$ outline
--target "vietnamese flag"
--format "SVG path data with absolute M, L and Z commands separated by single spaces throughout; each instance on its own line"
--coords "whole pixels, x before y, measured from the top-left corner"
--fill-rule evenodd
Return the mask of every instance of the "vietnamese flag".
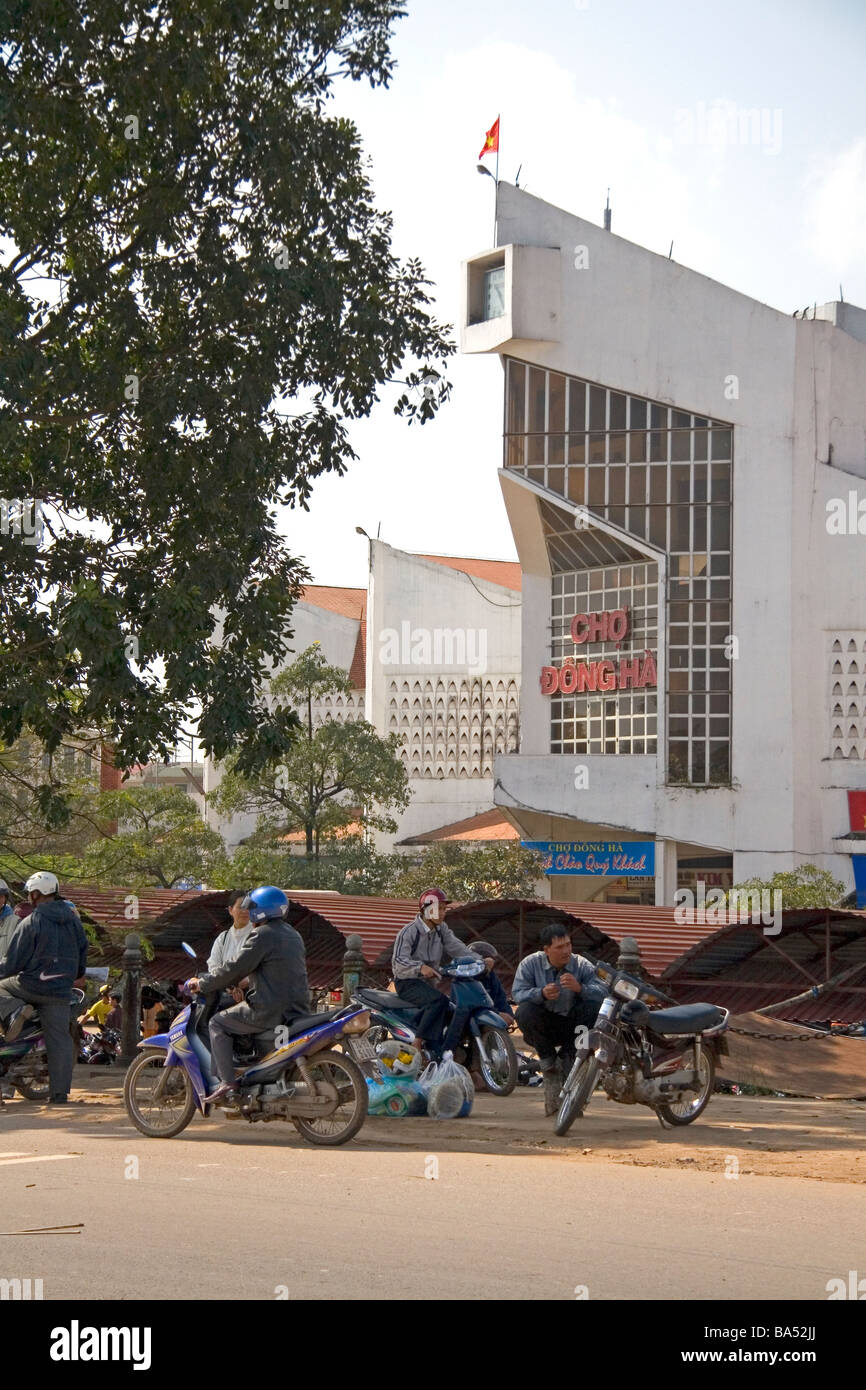
M 484 145 L 478 157 L 480 159 L 484 157 L 487 153 L 493 152 L 498 153 L 499 149 L 499 130 L 500 118 L 498 117 L 486 134 Z

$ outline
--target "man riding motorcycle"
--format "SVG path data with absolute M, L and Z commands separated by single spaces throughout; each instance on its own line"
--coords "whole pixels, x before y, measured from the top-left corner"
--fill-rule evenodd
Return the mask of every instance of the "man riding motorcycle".
M 254 928 L 236 959 L 217 970 L 187 981 L 190 992 L 214 993 L 225 990 L 249 975 L 250 985 L 246 1000 L 214 1014 L 209 1023 L 211 1053 L 220 1083 L 207 1102 L 228 1101 L 230 1105 L 236 1100 L 233 1037 L 261 1033 L 309 1012 L 309 990 L 302 937 L 282 917 L 289 900 L 283 891 L 273 886 L 262 886 L 247 896 L 242 903 Z
M 444 1040 L 442 1035 L 450 1007 L 448 996 L 435 988 L 432 983 L 445 954 L 454 960 L 469 955 L 471 950 L 442 921 L 448 900 L 442 890 L 434 889 L 425 890 L 419 897 L 419 914 L 399 932 L 393 948 L 392 963 L 396 992 L 401 998 L 423 1010 L 416 1027 L 416 1045 L 437 1057 L 448 1050 L 454 1052 L 460 1044 L 468 1017 L 464 1011 L 454 1010 Z
M 79 917 L 72 905 L 61 899 L 56 875 L 41 870 L 30 877 L 25 884 L 31 906 L 31 914 L 19 922 L 0 964 L 0 1019 L 8 1042 L 14 1040 L 38 1007 L 45 1043 L 49 1075 L 50 1104 L 66 1103 L 71 1085 L 74 1051 L 70 1027 L 70 1007 L 73 983 L 83 976 L 87 961 L 87 940 Z

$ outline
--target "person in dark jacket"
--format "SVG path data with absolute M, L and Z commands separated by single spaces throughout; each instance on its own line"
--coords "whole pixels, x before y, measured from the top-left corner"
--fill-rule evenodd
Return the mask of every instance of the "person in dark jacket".
M 71 1085 L 74 1051 L 70 1027 L 70 1007 L 73 983 L 84 975 L 87 961 L 87 940 L 79 917 L 72 905 L 61 899 L 57 878 L 49 872 L 37 872 L 25 884 L 31 904 L 31 914 L 19 923 L 0 962 L 0 1018 L 7 1041 L 12 1041 L 38 1009 L 45 1042 L 49 1074 L 50 1104 L 66 1103 Z
M 212 1058 L 221 1083 L 207 1101 L 232 1103 L 236 1100 L 233 1037 L 266 1032 L 282 1022 L 287 1023 L 309 1012 L 310 1004 L 304 945 L 299 933 L 284 921 L 282 914 L 288 903 L 287 895 L 275 886 L 257 888 L 243 903 L 255 927 L 237 958 L 216 971 L 191 979 L 187 984 L 193 992 L 218 993 L 248 976 L 251 984 L 245 1001 L 214 1014 L 209 1024 Z
M 9 891 L 8 886 L 4 880 L 0 877 L 0 961 L 4 958 L 12 935 L 19 924 L 19 919 L 9 902 Z
M 471 952 L 478 955 L 484 960 L 486 968 L 485 975 L 478 977 L 478 981 L 490 994 L 495 1009 L 506 1024 L 515 1024 L 516 1020 L 503 986 L 495 972 L 495 965 L 500 956 L 498 952 L 490 943 L 483 941 L 476 941 L 471 944 Z

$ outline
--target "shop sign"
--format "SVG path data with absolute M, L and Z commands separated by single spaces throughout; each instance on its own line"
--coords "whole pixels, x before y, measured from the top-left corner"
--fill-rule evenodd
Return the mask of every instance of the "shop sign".
M 620 657 L 616 660 L 578 661 L 571 657 L 565 659 L 561 667 L 543 666 L 541 670 L 541 691 L 542 695 L 565 694 L 580 694 L 588 691 L 607 691 L 644 688 L 657 685 L 657 672 L 654 654 L 646 648 L 642 656 Z M 577 614 L 571 619 L 570 632 L 576 647 L 591 643 L 612 642 L 620 645 L 630 633 L 629 610 L 623 609 Z
M 603 877 L 618 876 L 653 877 L 655 873 L 655 841 L 640 842 L 585 841 L 577 842 L 521 841 L 523 847 L 535 850 L 543 856 L 543 872 L 548 875 L 573 875 Z

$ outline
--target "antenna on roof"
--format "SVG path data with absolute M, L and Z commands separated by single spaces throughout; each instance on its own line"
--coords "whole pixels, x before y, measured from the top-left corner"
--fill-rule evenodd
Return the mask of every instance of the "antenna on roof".
M 669 253 L 668 257 L 669 261 L 672 257 L 673 243 L 674 245 L 673 240 L 670 245 Z
M 609 198 L 610 191 L 608 187 L 606 205 L 604 211 L 604 230 L 609 232 L 611 229 L 611 212 Z
M 839 291 L 840 302 L 844 302 L 844 298 L 842 286 L 840 282 Z
M 522 169 L 522 162 L 518 168 L 517 172 L 515 176 L 515 187 L 519 187 L 519 176 Z

